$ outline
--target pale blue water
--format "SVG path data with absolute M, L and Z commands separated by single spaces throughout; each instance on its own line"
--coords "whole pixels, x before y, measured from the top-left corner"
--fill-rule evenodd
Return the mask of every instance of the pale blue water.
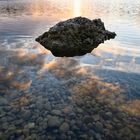
M 21 95 L 28 92 L 32 94 L 36 91 L 39 95 L 43 95 L 46 93 L 51 93 L 53 90 L 61 96 L 66 93 L 71 91 L 71 86 L 73 82 L 76 86 L 80 81 L 84 81 L 88 77 L 96 77 L 100 78 L 99 82 L 104 82 L 104 86 L 108 83 L 119 87 L 120 93 L 123 89 L 123 94 L 126 98 L 126 105 L 128 101 L 132 101 L 132 110 L 136 108 L 136 112 L 127 111 L 139 117 L 140 112 L 140 108 L 136 107 L 140 104 L 140 61 L 140 0 L 66 0 L 4 0 L 0 0 L 0 97 L 10 98 L 8 99 L 11 103 L 16 96 L 17 95 Z M 117 33 L 117 37 L 113 40 L 110 40 L 101 45 L 90 54 L 78 57 L 68 58 L 56 58 L 48 51 L 36 42 L 35 39 L 37 37 L 59 21 L 74 17 L 76 16 L 85 16 L 92 19 L 97 18 L 101 18 L 105 24 L 106 28 Z M 91 89 L 92 85 L 89 84 L 87 91 Z M 10 93 L 15 93 L 12 95 L 8 93 Z

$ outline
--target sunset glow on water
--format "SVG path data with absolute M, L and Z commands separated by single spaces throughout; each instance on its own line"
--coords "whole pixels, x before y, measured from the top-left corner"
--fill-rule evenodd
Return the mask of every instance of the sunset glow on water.
M 20 140 L 31 139 L 48 140 L 46 139 L 55 140 L 64 139 L 89 140 L 93 139 L 98 140 L 118 140 L 122 139 L 135 140 L 140 140 L 139 130 L 140 120 L 140 30 L 140 0 L 19 0 L 0 0 L 0 125 L 0 140 Z M 76 16 L 82 16 L 92 19 L 101 18 L 107 30 L 116 32 L 117 35 L 115 39 L 107 41 L 99 46 L 90 53 L 82 56 L 72 57 L 55 57 L 46 49 L 35 41 L 36 36 L 37 37 L 59 22 Z

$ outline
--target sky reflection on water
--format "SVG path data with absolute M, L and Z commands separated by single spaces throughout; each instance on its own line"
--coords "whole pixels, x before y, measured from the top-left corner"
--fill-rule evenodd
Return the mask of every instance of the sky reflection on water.
M 8 54 L 5 58 L 1 57 L 1 65 L 5 67 L 10 64 L 10 66 L 17 65 L 23 66 L 25 63 L 29 66 L 39 63 L 47 63 L 55 58 L 51 54 L 51 53 L 35 42 L 34 39 L 52 26 L 57 22 L 71 17 L 80 16 L 86 16 L 90 18 L 101 18 L 105 23 L 107 29 L 117 32 L 117 37 L 113 40 L 108 41 L 101 45 L 90 54 L 80 57 L 73 58 L 79 62 L 80 62 L 81 66 L 87 66 L 91 69 L 99 69 L 124 72 L 131 73 L 139 73 L 140 69 L 140 30 L 139 25 L 140 22 L 139 17 L 140 13 L 139 9 L 140 5 L 140 2 L 136 1 L 129 0 L 129 2 L 125 0 L 123 1 L 108 1 L 100 0 L 102 1 L 93 0 L 95 1 L 90 0 L 76 1 L 71 0 L 67 1 L 56 1 L 44 0 L 40 1 L 38 0 L 32 1 L 30 0 L 20 1 L 13 0 L 15 1 L 0 1 L 0 17 L 2 22 L 0 24 L 0 32 L 3 36 L 0 36 L 1 48 L 1 56 Z
M 138 129 L 140 113 L 140 48 L 140 1 L 136 0 L 83 0 L 25 0 L 21 1 L 15 0 L 8 1 L 0 0 L 0 84 L 0 120 L 1 126 L 0 131 L 2 130 L 3 134 L 0 133 L 0 138 L 10 138 L 11 132 L 11 128 L 15 125 L 17 130 L 24 130 L 28 124 L 34 122 L 34 128 L 37 134 L 41 135 L 46 132 L 47 127 L 42 125 L 44 120 L 52 113 L 51 110 L 57 110 L 62 111 L 61 118 L 69 121 L 69 116 L 68 111 L 73 111 L 77 115 L 75 119 L 77 124 L 79 120 L 83 122 L 83 118 L 85 114 L 95 115 L 97 119 L 104 122 L 104 128 L 109 130 L 109 134 L 121 134 L 127 136 L 132 133 L 127 133 L 126 128 L 133 130 L 134 134 L 134 137 L 139 134 Z M 105 23 L 107 29 L 117 33 L 117 37 L 113 40 L 108 41 L 101 45 L 90 54 L 69 58 L 60 58 L 54 57 L 51 53 L 36 42 L 34 39 L 59 21 L 80 15 L 88 17 L 92 19 L 97 18 L 101 18 Z M 103 115 L 107 112 L 111 112 L 114 116 L 105 120 L 104 120 Z M 84 111 L 84 115 L 79 114 L 77 110 Z M 9 120 L 8 125 L 5 125 L 5 121 Z M 81 132 L 88 134 L 89 130 Z M 26 116 L 31 112 L 30 118 Z M 53 132 L 47 130 L 50 134 Z M 115 129 L 117 125 L 119 129 Z M 42 120 L 39 120 L 41 115 Z M 23 139 L 26 138 L 26 131 L 25 136 Z M 41 127 L 45 127 L 45 130 Z M 42 129 L 40 134 L 40 128 Z
M 80 57 L 75 58 L 83 65 L 88 65 L 92 68 L 105 69 L 110 70 L 127 72 L 134 73 L 139 73 L 140 69 L 140 48 L 139 50 L 140 42 L 140 38 L 139 17 L 140 13 L 139 9 L 140 5 L 140 2 L 136 1 L 129 0 L 129 2 L 125 0 L 123 1 L 108 1 L 100 0 L 102 1 L 93 0 L 95 1 L 90 0 L 76 1 L 71 0 L 67 1 L 54 1 L 46 0 L 38 1 L 40 0 L 30 1 L 15 1 L 0 1 L 0 17 L 2 22 L 0 24 L 0 32 L 3 36 L 0 36 L 1 48 L 1 53 L 7 53 L 7 49 L 11 53 L 18 50 L 22 57 L 20 57 L 21 64 L 26 61 L 26 57 L 24 60 L 24 54 L 31 55 L 27 53 L 31 52 L 36 54 L 41 52 L 47 54 L 47 50 L 43 49 L 43 47 L 38 45 L 34 40 L 34 38 L 41 34 L 52 26 L 57 22 L 71 17 L 78 16 L 86 16 L 90 18 L 101 18 L 105 23 L 107 29 L 114 31 L 117 33 L 116 39 L 105 42 L 105 44 L 102 44 L 90 54 Z M 54 58 L 49 52 L 49 55 L 46 55 L 46 58 L 50 60 Z M 2 63 L 7 60 L 2 60 L 1 64 Z M 18 63 L 19 59 L 15 61 Z M 35 59 L 33 54 L 33 59 Z

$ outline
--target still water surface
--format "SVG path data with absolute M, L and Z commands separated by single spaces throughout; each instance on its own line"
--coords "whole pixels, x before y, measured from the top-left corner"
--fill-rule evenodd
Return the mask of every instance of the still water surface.
M 88 126 L 83 126 L 88 129 L 84 131 L 80 125 L 79 130 L 75 130 L 71 121 L 71 111 L 70 112 L 70 116 L 64 115 L 65 110 L 73 110 L 72 114 L 77 113 L 78 108 L 83 108 L 81 112 L 81 121 L 82 123 L 87 117 L 82 118 L 83 114 L 91 116 L 90 111 L 97 116 L 96 112 L 87 106 L 89 101 L 94 100 L 89 93 L 100 93 L 95 98 L 100 110 L 106 110 L 112 114 L 114 108 L 120 111 L 126 121 L 122 120 L 118 123 L 124 124 L 122 126 L 118 126 L 121 130 L 119 138 L 126 135 L 124 132 L 131 125 L 131 129 L 134 133 L 130 136 L 138 136 L 137 125 L 139 124 L 140 110 L 140 54 L 140 0 L 60 0 L 4 0 L 0 0 L 0 97 L 1 105 L 0 110 L 0 114 L 2 126 L 0 135 L 6 139 L 12 138 L 10 139 L 19 138 L 23 139 L 29 136 L 27 132 L 31 134 L 39 134 L 42 139 L 49 136 L 44 134 L 47 130 L 51 138 L 54 139 L 59 137 L 59 133 L 45 126 L 40 128 L 46 114 L 47 122 L 50 116 L 57 116 L 58 114 L 61 123 L 65 120 L 69 125 L 74 134 L 64 135 L 60 136 L 66 140 L 65 136 L 81 138 L 81 132 L 88 132 L 89 130 Z M 92 19 L 97 18 L 101 18 L 105 24 L 106 28 L 117 33 L 117 37 L 113 40 L 107 41 L 103 44 L 102 44 L 90 54 L 78 57 L 68 58 L 58 58 L 54 56 L 35 41 L 35 38 L 47 30 L 52 26 L 58 22 L 76 16 L 85 16 Z M 108 121 L 109 125 L 107 127 L 101 120 L 99 121 L 103 124 L 102 129 L 107 129 L 111 133 L 113 138 L 117 138 L 116 134 L 110 130 L 115 127 L 116 122 L 111 117 Z M 96 134 L 91 133 L 91 137 L 104 139 L 105 137 L 104 132 L 99 132 L 95 129 Z M 53 114 L 50 110 L 61 110 L 60 114 L 54 111 Z M 43 111 L 46 104 L 51 107 Z M 34 127 L 35 131 L 30 131 L 30 127 Z M 86 105 L 80 104 L 79 101 L 87 103 Z M 42 120 L 36 120 L 41 116 Z M 21 130 L 21 132 L 17 132 L 17 128 Z M 106 139 L 112 139 L 109 135 Z M 96 127 L 96 122 L 92 125 Z M 14 116 L 15 112 L 19 115 Z M 9 109 L 13 110 L 8 113 Z M 134 120 L 130 120 L 131 116 Z M 40 133 L 39 129 L 43 130 Z M 36 111 L 33 111 L 34 107 Z

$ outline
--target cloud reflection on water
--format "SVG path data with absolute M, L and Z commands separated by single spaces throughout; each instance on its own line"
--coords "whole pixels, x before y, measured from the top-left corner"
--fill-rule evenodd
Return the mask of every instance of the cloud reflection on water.
M 127 93 L 123 87 L 118 83 L 114 82 L 107 82 L 100 76 L 93 72 L 94 68 L 87 65 L 83 65 L 80 61 L 79 57 L 69 58 L 56 58 L 52 57 L 51 53 L 47 51 L 47 52 L 39 45 L 30 46 L 29 42 L 30 51 L 26 51 L 26 47 L 24 51 L 24 44 L 22 49 L 16 46 L 15 49 L 4 50 L 0 50 L 1 56 L 0 54 L 0 58 L 1 72 L 0 79 L 2 79 L 1 75 L 5 75 L 4 77 L 4 81 L 0 81 L 0 100 L 5 100 L 9 102 L 0 108 L 2 111 L 6 108 L 10 109 L 11 111 L 5 114 L 1 114 L 1 122 L 4 136 L 8 136 L 9 132 L 7 127 L 5 131 L 5 123 L 3 123 L 2 119 L 8 118 L 13 119 L 12 122 L 16 127 L 15 129 L 24 131 L 24 129 L 29 123 L 34 122 L 34 126 L 33 128 L 39 131 L 39 124 L 43 122 L 51 114 L 53 109 L 57 109 L 63 112 L 61 118 L 66 120 L 70 120 L 68 112 L 74 112 L 79 121 L 80 120 L 85 123 L 83 119 L 84 115 L 78 113 L 82 111 L 86 114 L 98 119 L 104 123 L 104 128 L 107 128 L 111 134 L 117 131 L 115 121 L 119 122 L 119 126 L 122 131 L 122 135 L 125 135 L 125 129 L 132 129 L 135 134 L 138 134 L 138 127 L 136 123 L 138 119 L 140 114 L 139 105 L 140 101 L 137 99 L 127 99 Z M 25 134 L 25 138 L 30 131 L 29 130 Z M 110 114 L 114 117 L 109 118 L 108 114 Z M 8 121 L 8 125 L 11 129 L 11 125 Z M 43 119 L 39 120 L 41 114 Z M 6 56 L 6 63 L 3 62 Z M 11 77 L 6 76 L 10 73 Z M 40 131 L 44 133 L 44 130 Z M 87 123 L 85 126 L 88 127 Z M 46 133 L 46 126 L 45 131 Z
M 102 78 L 97 76 L 93 73 L 92 72 L 91 67 L 81 65 L 79 61 L 75 59 L 71 58 L 58 58 L 54 60 L 45 65 L 41 65 L 44 67 L 42 67 L 45 74 L 45 70 L 50 72 L 52 74 L 72 93 L 72 97 L 77 99 L 76 100 L 76 101 L 79 99 L 83 96 L 84 98 L 89 97 L 97 99 L 99 103 L 105 104 L 113 108 L 116 108 L 121 111 L 124 111 L 133 115 L 139 116 L 139 111 L 138 106 L 140 102 L 139 100 L 135 99 L 127 102 L 126 98 L 127 94 L 125 90 L 117 83 L 112 83 L 104 82 Z M 131 106 L 131 109 L 128 108 Z
M 37 131 L 43 126 L 44 122 L 43 121 L 51 114 L 51 110 L 55 109 L 62 110 L 62 119 L 69 120 L 68 112 L 70 107 L 78 119 L 76 123 L 81 119 L 83 125 L 83 117 L 88 114 L 94 118 L 99 119 L 102 123 L 104 120 L 104 128 L 109 130 L 109 134 L 114 134 L 114 130 L 118 136 L 120 132 L 128 137 L 130 131 L 126 131 L 127 128 L 135 132 L 135 134 L 139 134 L 138 129 L 140 113 L 139 87 L 140 75 L 139 77 L 140 65 L 140 61 L 138 44 L 139 40 L 139 1 L 134 1 L 130 0 L 133 4 L 128 3 L 129 6 L 124 5 L 125 1 L 117 1 L 115 0 L 111 1 L 81 0 L 81 8 L 76 13 L 92 18 L 101 17 L 105 22 L 108 29 L 117 30 L 118 38 L 114 40 L 101 45 L 91 53 L 84 56 L 71 58 L 54 58 L 49 51 L 34 42 L 34 38 L 39 34 L 49 29 L 50 26 L 63 19 L 73 17 L 73 11 L 72 9 L 74 0 L 61 0 L 63 1 L 50 0 L 20 1 L 14 0 L 12 1 L 0 1 L 0 34 L 3 36 L 0 36 L 0 104 L 3 104 L 0 107 L 0 123 L 2 124 L 0 130 L 3 130 L 4 136 L 8 137 L 14 124 L 16 126 L 16 130 L 23 130 L 32 121 L 36 122 L 34 127 Z M 106 119 L 103 118 L 106 113 L 113 114 L 111 118 L 105 116 Z M 79 114 L 81 108 L 84 112 L 84 115 Z M 5 117 L 8 121 L 8 125 L 5 125 Z M 133 33 L 128 34 L 129 30 Z M 42 120 L 39 120 L 41 115 Z M 28 135 L 29 131 L 24 136 Z M 29 112 L 30 117 L 27 116 Z M 45 131 L 42 129 L 41 133 Z

